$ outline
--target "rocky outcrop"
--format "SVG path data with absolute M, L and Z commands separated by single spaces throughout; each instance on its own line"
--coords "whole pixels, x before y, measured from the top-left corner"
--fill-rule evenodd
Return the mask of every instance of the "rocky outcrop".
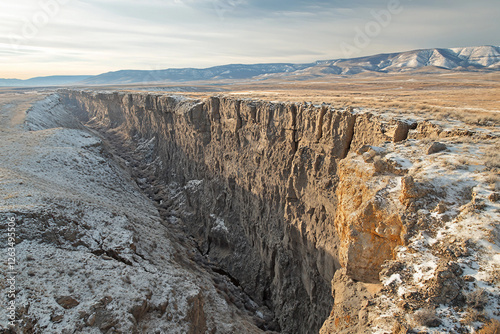
M 227 275 L 210 270 L 188 239 L 163 221 L 152 201 L 146 197 L 124 169 L 110 155 L 109 146 L 90 131 L 80 126 L 70 129 L 65 127 L 79 124 L 57 101 L 57 96 L 51 95 L 41 102 L 34 103 L 28 114 L 21 108 L 1 109 L 8 121 L 0 124 L 0 194 L 0 228 L 3 244 L 10 243 L 9 260 L 0 262 L 0 279 L 3 289 L 9 283 L 9 293 L 0 293 L 0 304 L 11 306 L 8 311 L 4 306 L 0 320 L 0 333 L 119 333 L 264 333 L 268 328 L 266 320 L 270 311 L 263 305 L 258 305 L 231 282 Z M 8 119 L 20 119 L 26 123 L 13 125 Z
M 184 187 L 187 203 L 176 209 L 163 204 L 166 214 L 179 218 L 188 234 L 196 240 L 202 253 L 221 266 L 239 282 L 245 291 L 274 310 L 281 330 L 288 333 L 304 333 L 317 332 L 327 317 L 333 303 L 329 283 L 342 264 L 350 275 L 357 280 L 375 281 L 382 261 L 391 257 L 392 248 L 401 243 L 402 223 L 396 214 L 386 214 L 392 210 L 372 198 L 383 189 L 383 185 L 371 187 L 362 185 L 371 177 L 370 172 L 360 175 L 350 175 L 355 171 L 346 163 L 340 163 L 350 151 L 359 149 L 362 145 L 404 140 L 410 127 L 402 122 L 386 122 L 370 114 L 357 114 L 349 109 L 337 110 L 325 105 L 271 103 L 218 97 L 202 101 L 159 95 L 67 91 L 62 94 L 64 103 L 87 113 L 92 126 L 119 136 L 123 141 L 139 138 L 150 145 L 148 177 Z M 368 259 L 362 255 L 382 247 L 376 259 Z M 356 194 L 349 185 L 354 182 L 365 190 Z M 349 211 L 359 212 L 360 220 L 351 220 Z M 161 198 L 162 203 L 168 203 L 169 198 Z M 363 237 L 354 238 L 357 233 Z
M 407 171 L 410 161 L 387 153 L 383 147 L 399 145 L 408 138 L 447 137 L 466 134 L 453 133 L 433 123 L 389 119 L 369 113 L 360 113 L 349 108 L 339 110 L 327 105 L 276 103 L 220 97 L 212 97 L 202 101 L 170 96 L 115 92 L 64 91 L 60 94 L 63 104 L 72 107 L 87 125 L 99 131 L 114 146 L 124 153 L 123 158 L 133 171 L 139 185 L 157 204 L 157 208 L 165 219 L 195 242 L 200 256 L 240 287 L 260 305 L 266 305 L 272 312 L 260 312 L 261 328 L 290 333 L 314 333 L 321 329 L 323 333 L 359 333 L 374 320 L 368 315 L 369 301 L 381 288 L 379 275 L 387 260 L 392 261 L 399 246 L 406 245 L 413 227 L 425 227 L 429 221 L 419 209 L 442 206 L 443 217 L 446 210 L 432 187 L 414 179 Z M 195 328 L 204 328 L 204 315 L 192 313 Z M 203 303 L 203 297 L 197 297 L 195 304 Z M 407 151 L 418 150 L 408 143 Z M 426 155 L 422 152 L 429 160 L 439 154 Z M 389 276 L 388 281 L 397 282 L 396 278 Z M 432 296 L 440 296 L 440 288 Z
M 377 290 L 377 287 L 371 287 L 361 282 L 357 282 L 350 278 L 344 267 L 336 272 L 332 281 L 332 294 L 334 298 L 334 304 L 329 317 L 323 325 L 319 333 L 321 334 L 346 333 L 362 333 L 366 332 L 367 318 L 367 309 L 373 296 L 372 292 Z
M 393 259 L 393 251 L 398 245 L 402 245 L 406 228 L 403 223 L 402 214 L 404 210 L 397 197 L 398 177 L 389 171 L 384 171 L 374 163 L 366 164 L 361 157 L 341 160 L 338 174 L 340 179 L 337 189 L 338 203 L 335 224 L 341 242 L 339 248 L 339 259 L 348 276 L 358 281 L 374 283 L 379 281 L 378 275 L 385 260 Z M 376 155 L 378 164 L 387 164 Z M 366 151 L 363 157 L 367 158 Z

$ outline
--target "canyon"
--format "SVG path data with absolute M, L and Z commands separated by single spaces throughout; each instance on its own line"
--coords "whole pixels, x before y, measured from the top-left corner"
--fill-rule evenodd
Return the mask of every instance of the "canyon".
M 115 265 L 109 270 L 122 280 L 141 280 L 143 288 L 126 292 L 112 290 L 88 311 L 71 300 L 86 298 L 95 302 L 97 293 L 91 291 L 74 298 L 70 289 L 56 302 L 66 310 L 46 316 L 36 293 L 23 297 L 32 306 L 24 309 L 24 321 L 29 322 L 33 333 L 56 325 L 79 326 L 81 332 L 249 333 L 268 332 L 295 333 L 406 333 L 412 330 L 468 333 L 500 317 L 499 259 L 498 254 L 500 204 L 497 151 L 500 135 L 497 126 L 474 127 L 457 121 L 427 119 L 421 115 L 367 111 L 363 109 L 325 104 L 272 102 L 218 95 L 199 100 L 176 95 L 129 92 L 61 89 L 36 102 L 26 115 L 26 135 L 52 136 L 68 130 L 83 143 L 72 160 L 58 159 L 87 179 L 83 157 L 91 149 L 99 163 L 111 167 L 101 179 L 92 175 L 87 187 L 70 198 L 62 193 L 47 202 L 67 207 L 57 213 L 37 210 L 19 202 L 2 206 L 2 219 L 14 213 L 23 218 L 21 247 L 40 247 L 32 258 L 47 256 L 35 239 L 51 245 L 62 259 L 61 249 L 90 252 L 91 267 Z M 180 292 L 175 306 L 161 300 L 172 292 L 160 283 L 163 276 L 171 276 L 172 286 Z M 84 213 L 67 213 L 87 191 L 93 194 L 92 204 L 75 205 Z M 89 210 L 95 212 L 94 225 L 83 232 L 79 226 Z M 75 285 L 80 279 L 91 283 L 95 278 L 76 276 L 62 284 Z M 65 188 L 78 187 L 79 179 L 73 175 Z M 85 239 L 94 229 L 100 236 Z M 124 306 L 119 300 L 131 300 L 132 305 Z M 92 239 L 103 238 L 98 248 Z

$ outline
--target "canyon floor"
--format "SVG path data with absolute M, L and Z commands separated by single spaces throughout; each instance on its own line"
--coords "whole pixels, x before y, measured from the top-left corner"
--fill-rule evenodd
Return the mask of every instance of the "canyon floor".
M 492 333 L 500 318 L 500 130 L 498 74 L 484 75 L 398 76 L 324 82 L 283 83 L 269 82 L 219 86 L 217 92 L 209 82 L 194 87 L 103 87 L 73 92 L 51 89 L 0 90 L 0 213 L 3 251 L 0 275 L 1 305 L 8 305 L 11 270 L 8 265 L 8 221 L 15 221 L 15 278 L 16 326 L 9 326 L 8 308 L 1 309 L 0 333 L 318 333 Z M 348 144 L 335 138 L 349 137 Z M 285 172 L 274 172 L 279 164 Z

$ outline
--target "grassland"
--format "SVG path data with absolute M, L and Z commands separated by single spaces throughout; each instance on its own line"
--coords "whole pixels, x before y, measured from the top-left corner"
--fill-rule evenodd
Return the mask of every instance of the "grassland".
M 390 74 L 364 75 L 348 77 L 331 76 L 299 81 L 274 79 L 270 80 L 214 83 L 206 82 L 195 85 L 163 85 L 168 91 L 175 92 L 178 87 L 178 92 L 193 97 L 202 98 L 215 94 L 222 94 L 244 98 L 254 98 L 272 101 L 326 103 L 341 107 L 348 106 L 388 110 L 399 113 L 412 113 L 430 118 L 444 119 L 449 118 L 459 119 L 469 124 L 488 126 L 500 125 L 500 73 L 441 72 L 437 73 L 414 73 L 408 74 Z M 195 90 L 199 88 L 202 92 L 185 92 L 185 90 Z M 215 89 L 210 92 L 210 86 Z M 153 86 L 158 89 L 159 85 Z
M 429 119 L 457 119 L 471 125 L 486 126 L 500 126 L 500 72 L 455 72 L 440 70 L 427 72 L 423 71 L 389 74 L 361 74 L 354 76 L 323 76 L 298 78 L 294 77 L 274 77 L 270 79 L 262 79 L 161 84 L 153 84 L 93 87 L 97 89 L 111 89 L 135 91 L 147 91 L 177 93 L 196 98 L 204 98 L 214 95 L 225 95 L 243 98 L 253 98 L 272 101 L 293 102 L 311 102 L 315 104 L 327 103 L 339 107 L 352 106 L 399 113 L 412 113 Z M 11 90 L 21 92 L 28 90 L 19 88 Z

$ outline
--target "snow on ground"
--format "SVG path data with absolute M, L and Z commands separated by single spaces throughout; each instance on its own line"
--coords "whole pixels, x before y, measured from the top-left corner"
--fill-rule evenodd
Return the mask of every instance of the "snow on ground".
M 404 143 L 387 143 L 383 147 L 388 153 L 385 158 L 394 160 L 404 167 L 417 182 L 431 188 L 432 206 L 423 207 L 417 212 L 424 227 L 409 240 L 407 245 L 398 247 L 394 263 L 398 263 L 402 269 L 395 274 L 391 270 L 389 276 L 381 276 L 383 285 L 387 287 L 394 286 L 393 293 L 387 292 L 378 296 L 379 316 L 386 319 L 405 316 L 407 321 L 414 324 L 413 329 L 427 331 L 431 333 L 472 333 L 487 319 L 500 319 L 500 203 L 494 198 L 500 190 L 500 176 L 497 168 L 488 168 L 484 153 L 492 150 L 498 141 L 480 141 L 463 140 L 459 139 L 443 141 L 448 148 L 440 153 L 426 154 L 426 150 L 431 141 L 408 140 Z M 412 308 L 412 297 L 417 296 L 431 298 L 433 285 L 442 283 L 441 291 L 447 291 L 437 299 L 422 300 L 413 304 L 423 306 L 426 302 L 430 308 L 436 300 L 439 305 L 435 312 L 439 320 L 439 326 L 429 327 L 415 321 L 418 310 L 405 311 L 403 306 Z M 391 321 L 377 321 L 377 325 L 372 330 L 376 333 L 386 333 L 391 331 Z M 482 298 L 483 305 L 476 305 L 471 301 L 474 295 L 482 294 L 482 290 L 486 292 Z M 458 268 L 453 267 L 453 263 L 457 264 Z
M 124 170 L 120 169 L 106 151 L 101 140 L 77 124 L 60 103 L 57 95 L 51 95 L 33 105 L 26 117 L 25 128 L 19 127 L 14 131 L 0 131 L 0 215 L 3 245 L 7 243 L 6 222 L 12 218 L 16 223 L 15 267 L 17 320 L 21 320 L 19 328 L 31 328 L 32 333 L 133 333 L 185 333 L 206 313 L 206 326 L 221 333 L 246 332 L 257 332 L 256 328 L 241 316 L 238 321 L 233 319 L 234 310 L 215 290 L 211 277 L 195 269 L 184 248 L 173 244 L 168 228 L 164 226 L 153 203 L 142 194 Z M 10 270 L 4 257 L 0 265 L 0 288 L 4 291 Z M 8 319 L 2 311 L 0 328 L 9 328 Z M 1 305 L 7 305 L 8 295 L 2 292 L 0 300 Z M 10 106 L 5 112 L 24 112 Z
M 163 225 L 154 206 L 106 152 L 102 140 L 85 130 L 59 102 L 57 95 L 50 95 L 32 106 L 26 118 L 25 126 L 4 131 L 10 124 L 0 123 L 0 218 L 4 232 L 7 220 L 12 217 L 17 223 L 16 270 L 18 316 L 24 320 L 23 326 L 33 326 L 36 333 L 72 333 L 76 328 L 79 333 L 96 333 L 107 331 L 130 333 L 134 331 L 179 333 L 188 332 L 194 297 L 209 300 L 203 310 L 214 319 L 207 321 L 210 328 L 217 326 L 219 332 L 251 332 L 248 326 L 232 319 L 233 309 L 215 292 L 211 279 L 185 264 L 193 262 L 180 253 L 187 251 L 171 242 L 168 228 Z M 432 286 L 447 274 L 450 287 L 436 311 L 439 323 L 435 328 L 416 323 L 413 328 L 437 333 L 472 332 L 487 318 L 500 319 L 500 253 L 499 242 L 500 203 L 493 198 L 499 191 L 498 169 L 493 168 L 485 161 L 493 143 L 482 140 L 476 142 L 460 139 L 446 139 L 447 150 L 432 154 L 425 154 L 430 141 L 409 140 L 398 143 L 386 143 L 376 152 L 401 171 L 390 184 L 389 195 L 395 197 L 401 192 L 401 180 L 405 173 L 430 190 L 429 203 L 423 203 L 416 213 L 419 226 L 406 245 L 397 249 L 393 263 L 400 263 L 404 269 L 381 277 L 384 289 L 375 299 L 379 312 L 373 316 L 381 319 L 373 329 L 375 333 L 391 333 L 393 320 L 401 316 L 412 323 L 415 313 L 431 304 L 431 300 L 416 300 L 412 311 L 405 309 L 405 303 L 412 307 L 412 295 L 430 299 Z M 172 201 L 186 202 L 186 194 L 203 186 L 203 180 L 193 180 L 186 185 L 183 193 L 170 187 Z M 213 215 L 213 229 L 223 233 L 227 222 Z M 154 139 L 142 142 L 138 150 L 152 153 L 155 143 Z M 0 282 L 6 283 L 7 264 L 4 260 L 0 265 Z M 16 112 L 15 105 L 6 105 L 2 111 L 2 116 Z M 455 293 L 462 296 L 460 304 L 446 299 Z M 474 293 L 483 305 L 479 307 L 471 301 Z M 5 306 L 8 297 L 2 293 L 0 303 Z M 7 320 L 4 316 L 0 321 L 0 327 L 7 327 Z M 140 185 L 148 180 L 137 180 Z M 171 217 L 173 222 L 180 218 Z
M 60 97 L 56 94 L 52 94 L 35 103 L 27 112 L 27 116 L 25 124 L 27 129 L 31 131 L 42 130 L 57 127 L 83 129 L 83 127 L 71 112 L 66 109 L 60 102 Z

